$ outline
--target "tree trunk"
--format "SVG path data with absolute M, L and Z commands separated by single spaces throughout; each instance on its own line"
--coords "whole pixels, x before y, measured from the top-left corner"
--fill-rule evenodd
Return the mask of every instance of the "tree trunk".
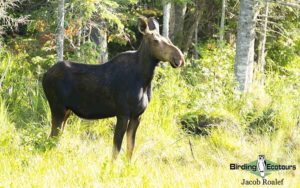
M 204 10 L 205 2 L 206 4 L 205 0 L 195 0 L 194 3 L 196 5 L 190 5 L 196 7 L 190 7 L 186 14 L 184 25 L 183 33 L 184 39 L 182 37 L 181 45 L 179 46 L 181 50 L 185 52 L 188 51 L 188 50 L 191 45 L 193 37 L 194 32 L 197 26 L 197 23 L 200 23 Z
M 91 35 L 91 40 L 100 48 L 99 57 L 99 59 L 98 57 L 100 63 L 104 63 L 108 61 L 108 56 L 107 39 L 107 31 L 105 30 L 100 30 L 97 28 L 92 28 Z M 105 24 L 103 23 L 99 24 L 104 26 Z
M 256 6 L 255 0 L 241 0 L 240 5 L 240 13 L 238 25 L 238 29 L 236 46 L 235 69 L 235 73 L 239 86 L 239 90 L 243 92 L 247 91 L 251 85 L 253 74 L 254 50 L 255 31 L 256 17 L 257 16 L 256 11 Z
M 195 43 L 194 48 L 194 55 L 193 53 L 194 59 L 199 59 L 199 53 L 197 49 L 198 39 L 198 21 L 196 24 L 196 28 L 194 34 L 194 45 Z
M 226 4 L 226 0 L 222 0 L 222 12 L 221 17 L 220 30 L 220 34 L 219 39 L 220 47 L 223 43 L 225 30 L 225 18 Z
M 268 20 L 269 8 L 269 4 L 266 0 L 265 2 L 264 17 L 264 21 L 262 27 L 261 26 L 261 31 L 258 38 L 259 39 L 258 56 L 258 63 L 257 61 L 258 67 L 258 72 L 260 84 L 263 86 L 264 84 L 265 75 L 264 71 L 265 67 L 265 59 L 266 55 L 265 50 L 266 39 L 267 31 Z
M 169 28 L 169 37 L 171 41 L 174 41 L 174 37 L 175 21 L 176 16 L 175 13 L 175 4 L 173 3 L 171 3 L 170 13 Z
M 100 38 L 99 36 L 100 45 L 99 43 L 100 48 L 100 52 L 99 61 L 100 63 L 104 63 L 108 61 L 108 54 L 107 39 L 107 31 L 105 30 L 101 30 L 100 33 Z
M 169 38 L 169 27 L 170 15 L 171 3 L 169 2 L 164 1 L 163 12 L 163 31 L 162 35 L 165 37 Z
M 58 18 L 57 35 L 56 41 L 57 49 L 57 61 L 63 61 L 64 42 L 64 0 L 59 0 L 58 3 Z
M 183 39 L 184 20 L 186 9 L 186 3 L 180 3 L 176 2 L 178 3 L 174 3 L 174 16 L 172 16 L 170 17 L 175 19 L 173 20 L 171 20 L 170 23 L 174 24 L 174 29 L 171 36 L 171 40 L 173 41 L 175 45 L 180 47 Z
M 80 47 L 81 45 L 82 29 L 81 25 L 79 28 L 77 39 L 77 47 Z

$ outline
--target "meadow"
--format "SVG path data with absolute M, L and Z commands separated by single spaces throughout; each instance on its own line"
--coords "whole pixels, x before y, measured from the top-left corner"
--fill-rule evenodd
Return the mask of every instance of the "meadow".
M 268 160 L 281 164 L 295 164 L 298 168 L 294 171 L 282 171 L 274 172 L 266 179 L 284 179 L 284 187 L 300 187 L 300 73 L 299 57 L 297 57 L 284 68 L 268 67 L 264 87 L 254 83 L 251 92 L 242 94 L 237 91 L 234 76 L 234 50 L 230 47 L 210 49 L 201 47 L 201 60 L 187 60 L 187 65 L 181 69 L 173 69 L 166 63 L 157 68 L 153 86 L 153 97 L 142 119 L 137 135 L 136 147 L 130 164 L 126 159 L 125 150 L 126 138 L 123 143 L 123 148 L 116 162 L 111 163 L 112 141 L 115 118 L 93 121 L 80 119 L 74 115 L 68 120 L 65 131 L 59 139 L 47 139 L 50 132 L 50 111 L 41 86 L 42 75 L 55 61 L 55 56 L 39 57 L 30 57 L 25 53 L 13 53 L 4 49 L 0 50 L 0 151 L 0 187 L 240 187 L 243 179 L 254 180 L 259 177 L 246 171 L 238 170 L 232 171 L 229 167 L 230 163 L 244 164 L 256 160 L 259 154 L 264 154 Z M 209 127 L 199 128 L 201 124 Z

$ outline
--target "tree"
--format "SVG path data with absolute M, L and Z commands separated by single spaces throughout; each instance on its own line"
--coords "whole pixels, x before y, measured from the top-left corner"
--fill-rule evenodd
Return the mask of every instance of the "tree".
M 96 27 L 93 27 L 91 31 L 91 38 L 93 42 L 95 42 L 96 45 L 99 46 L 100 50 L 100 53 L 98 58 L 100 63 L 104 63 L 108 61 L 108 56 L 107 39 L 107 33 L 106 29 L 100 29 Z M 107 25 L 105 21 L 103 21 L 99 24 L 102 25 L 102 28 L 105 28 L 106 24 Z
M 269 9 L 269 4 L 266 0 L 264 3 L 265 4 L 264 8 L 264 12 L 263 17 L 264 18 L 262 26 L 260 27 L 260 31 L 258 34 L 258 62 L 257 60 L 258 68 L 257 66 L 258 73 L 260 77 L 260 81 L 261 85 L 264 85 L 264 71 L 266 62 L 265 59 L 266 55 L 265 51 L 267 32 L 268 19 Z
M 224 39 L 225 25 L 225 18 L 226 4 L 226 0 L 222 0 L 222 9 L 221 18 L 220 29 L 220 33 L 219 40 L 220 44 L 222 44 Z
M 193 2 L 187 10 L 185 18 L 184 27 L 183 32 L 184 40 L 181 41 L 181 49 L 186 52 L 190 48 L 192 41 L 194 35 L 193 35 L 198 25 L 197 23 L 200 23 L 200 21 L 203 15 L 204 9 L 205 11 L 206 0 L 194 0 Z
M 58 0 L 58 16 L 57 20 L 58 22 L 57 27 L 56 42 L 57 48 L 56 46 L 57 52 L 57 61 L 63 61 L 64 42 L 64 0 Z
M 244 92 L 248 90 L 250 85 L 251 85 L 253 74 L 254 50 L 255 32 L 256 16 L 257 18 L 256 9 L 256 4 L 255 0 L 241 0 L 240 5 L 240 12 L 238 24 L 237 40 L 236 45 L 235 68 L 235 75 L 237 79 L 240 91 Z
M 184 23 L 185 14 L 187 7 L 187 3 L 183 2 L 176 2 L 172 3 L 172 4 L 170 20 L 170 37 L 174 44 L 180 47 L 183 39 L 183 35 Z
M 125 46 L 128 41 L 130 40 L 133 33 L 128 27 L 124 28 L 132 23 L 135 18 L 130 10 L 136 2 L 133 0 L 124 0 L 120 1 L 112 0 L 101 0 L 85 1 L 71 0 L 65 3 L 65 10 L 69 12 L 65 17 L 66 28 L 65 29 L 65 52 L 67 56 L 72 56 L 71 58 L 75 60 L 87 63 L 102 63 L 107 61 L 109 52 L 112 57 L 115 53 L 114 49 L 108 50 L 108 43 L 117 43 Z
M 300 1 L 297 0 L 290 1 L 290 3 L 285 3 L 280 1 L 276 1 L 264 0 L 261 4 L 261 10 L 262 12 L 258 20 L 260 24 L 258 24 L 257 51 L 257 64 L 256 75 L 262 86 L 264 83 L 265 71 L 266 67 L 268 69 L 272 67 L 273 70 L 279 70 L 281 66 L 283 67 L 289 64 L 296 55 L 299 50 L 297 50 L 297 38 L 300 24 L 299 17 Z M 266 40 L 268 36 L 270 40 Z
M 20 1 L 21 0 L 0 0 L 0 34 L 4 34 L 6 29 L 17 29 L 18 25 L 27 22 L 27 16 L 22 16 L 16 17 L 8 12 L 11 10 L 17 7 L 17 6 Z
M 202 17 L 203 13 L 205 9 L 206 0 L 192 0 L 194 1 L 189 1 L 189 3 L 183 2 L 175 2 L 173 5 L 174 9 L 172 12 L 171 19 L 170 23 L 173 23 L 170 28 L 171 39 L 173 40 L 174 44 L 178 46 L 182 51 L 186 52 L 191 46 L 194 34 L 196 30 L 196 28 Z
M 164 3 L 163 8 L 163 33 L 162 33 L 164 37 L 165 37 L 169 38 L 169 27 L 170 15 L 171 3 L 167 1 L 162 2 Z

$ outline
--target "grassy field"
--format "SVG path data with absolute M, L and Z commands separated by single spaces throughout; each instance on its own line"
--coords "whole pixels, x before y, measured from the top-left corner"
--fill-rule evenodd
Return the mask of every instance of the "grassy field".
M 28 63 L 22 55 L 15 57 L 8 55 L 1 59 L 0 69 L 2 73 L 7 72 L 1 88 L 0 113 L 0 187 L 240 187 L 243 179 L 254 180 L 258 177 L 246 171 L 231 171 L 229 167 L 230 163 L 244 164 L 256 160 L 259 154 L 265 154 L 267 159 L 282 164 L 295 164 L 298 168 L 294 171 L 285 171 L 273 172 L 267 179 L 284 179 L 284 187 L 300 187 L 300 124 L 300 94 L 298 68 L 297 63 L 290 67 L 289 76 L 283 76 L 276 73 L 269 73 L 266 80 L 265 93 L 258 88 L 244 96 L 234 91 L 233 76 L 233 56 L 229 55 L 221 58 L 217 54 L 211 58 L 204 56 L 202 60 L 193 65 L 188 65 L 182 70 L 175 70 L 171 68 L 159 68 L 155 77 L 153 98 L 143 117 L 137 133 L 137 141 L 131 164 L 127 162 L 125 152 L 125 138 L 122 150 L 117 161 L 111 164 L 112 138 L 115 118 L 96 121 L 83 120 L 73 116 L 69 119 L 64 134 L 57 140 L 47 139 L 50 129 L 50 112 L 47 102 L 44 97 L 39 80 L 45 68 L 38 63 Z M 181 121 L 186 118 L 198 117 L 199 113 L 208 119 L 217 118 L 221 121 L 214 122 L 215 128 L 210 129 L 206 135 L 189 134 L 182 128 Z M 220 65 L 216 62 L 228 62 Z

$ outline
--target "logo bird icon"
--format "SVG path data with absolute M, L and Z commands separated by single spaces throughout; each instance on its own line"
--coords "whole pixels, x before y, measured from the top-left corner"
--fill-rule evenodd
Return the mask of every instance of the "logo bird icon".
M 266 165 L 265 156 L 263 155 L 259 155 L 258 157 L 257 164 L 257 168 L 260 173 L 261 177 L 264 179 L 265 179 L 265 175 Z

